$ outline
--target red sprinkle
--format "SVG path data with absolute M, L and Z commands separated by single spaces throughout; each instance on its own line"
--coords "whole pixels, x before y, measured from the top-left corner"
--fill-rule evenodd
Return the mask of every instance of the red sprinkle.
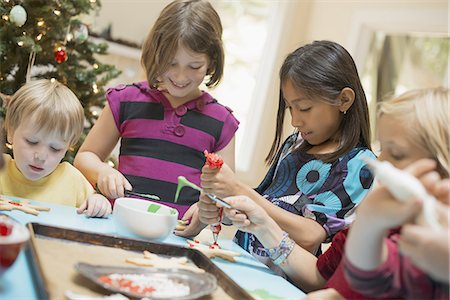
M 99 281 L 100 281 L 106 284 L 110 284 L 112 283 L 112 279 L 108 276 L 104 275 L 99 277 Z
M 153 287 L 145 287 L 143 290 L 143 291 L 146 295 L 148 293 L 152 293 L 157 290 Z
M 9 201 L 9 204 L 17 206 L 22 206 L 22 204 L 18 203 L 19 202 Z

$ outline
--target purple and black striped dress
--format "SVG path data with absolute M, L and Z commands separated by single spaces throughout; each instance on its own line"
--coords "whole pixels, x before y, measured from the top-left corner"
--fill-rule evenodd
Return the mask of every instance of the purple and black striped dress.
M 208 92 L 203 92 L 201 96 L 174 109 L 161 91 L 149 88 L 147 81 L 128 85 L 120 85 L 107 91 L 106 97 L 109 104 L 117 127 L 121 136 L 121 141 L 118 170 L 129 180 L 133 187 L 133 191 L 149 194 L 158 195 L 165 204 L 178 209 L 180 218 L 192 203 L 198 202 L 199 193 L 191 188 L 182 188 L 177 204 L 173 203 L 177 185 L 177 176 L 184 176 L 190 181 L 199 185 L 200 181 L 201 169 L 205 162 L 203 151 L 217 152 L 226 147 L 233 137 L 238 128 L 239 122 L 233 115 L 231 109 L 219 104 Z

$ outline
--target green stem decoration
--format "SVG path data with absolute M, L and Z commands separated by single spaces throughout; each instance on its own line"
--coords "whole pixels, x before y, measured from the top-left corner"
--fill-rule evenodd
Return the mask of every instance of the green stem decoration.
M 180 192 L 183 187 L 187 186 L 197 190 L 201 192 L 203 191 L 203 189 L 195 184 L 189 181 L 183 176 L 178 176 L 178 183 L 176 192 L 175 197 L 174 203 L 178 203 L 177 202 L 179 195 Z

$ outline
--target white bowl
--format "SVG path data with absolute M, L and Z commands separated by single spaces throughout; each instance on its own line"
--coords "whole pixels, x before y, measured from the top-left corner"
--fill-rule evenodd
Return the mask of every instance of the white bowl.
M 178 211 L 175 209 L 157 202 L 132 198 L 123 197 L 115 200 L 113 212 L 113 219 L 116 226 L 116 231 L 127 234 L 131 233 L 140 237 L 153 240 L 163 240 L 174 230 L 177 224 L 178 215 Z

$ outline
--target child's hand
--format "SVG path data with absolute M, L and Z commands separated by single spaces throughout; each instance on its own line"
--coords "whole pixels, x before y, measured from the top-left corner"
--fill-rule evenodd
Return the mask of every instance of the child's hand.
M 174 233 L 179 236 L 186 237 L 193 237 L 199 234 L 206 226 L 206 224 L 201 223 L 199 219 L 199 213 L 198 215 L 199 210 L 197 204 L 198 203 L 195 203 L 189 208 L 183 216 L 182 219 L 184 221 L 190 220 L 189 224 L 187 226 L 184 230 L 180 231 L 175 231 Z
M 220 197 L 226 197 L 235 195 L 240 193 L 234 188 L 239 187 L 240 183 L 235 176 L 234 172 L 224 163 L 221 168 L 217 168 L 213 169 L 206 165 L 202 167 L 201 182 L 201 186 L 206 192 L 215 194 Z
M 213 201 L 207 196 L 203 193 L 201 193 L 199 199 L 197 203 L 198 209 L 198 213 L 199 221 L 205 224 L 216 224 L 220 222 L 219 213 L 219 209 Z
M 115 199 L 120 197 L 124 197 L 124 193 L 125 189 L 128 190 L 132 190 L 132 187 L 128 180 L 124 176 L 124 175 L 117 170 L 107 165 L 106 165 L 98 172 L 97 186 L 101 193 L 110 199 Z
M 447 218 L 447 225 L 442 231 L 434 231 L 422 226 L 410 224 L 402 227 L 401 235 L 398 243 L 400 251 L 403 255 L 409 257 L 414 264 L 415 265 L 435 279 L 442 282 L 449 282 L 450 249 L 449 248 L 449 235 L 450 231 L 448 225 L 448 208 L 438 211 L 442 213 L 441 219 L 443 217 Z
M 107 198 L 100 194 L 93 194 L 77 209 L 77 213 L 80 214 L 84 213 L 86 216 L 91 217 L 106 217 L 111 214 L 112 210 L 111 204 L 108 200 Z
M 371 227 L 376 227 L 380 230 L 387 230 L 404 224 L 414 219 L 420 213 L 422 206 L 422 199 L 411 199 L 405 202 L 398 201 L 384 186 L 378 185 L 367 195 L 358 208 L 357 213 L 358 218 L 364 219 L 366 224 L 370 224 Z M 435 163 L 431 160 L 423 159 L 412 164 L 405 170 L 420 179 L 422 183 L 425 187 L 430 186 L 430 183 L 439 179 L 439 175 L 433 171 L 435 167 Z
M 247 196 L 234 196 L 223 199 L 228 203 L 234 208 L 230 209 L 224 208 L 224 213 L 227 218 L 233 222 L 233 225 L 237 226 L 240 230 L 252 233 L 258 236 L 261 236 L 270 231 L 271 222 L 274 222 L 264 209 Z
M 439 222 L 442 226 L 442 230 L 438 231 L 430 231 L 429 228 L 419 225 L 406 225 L 402 227 L 400 238 L 398 242 L 399 248 L 402 254 L 409 257 L 414 264 L 432 277 L 439 281 L 445 282 L 449 282 L 450 249 L 449 244 L 450 222 L 449 218 L 450 182 L 449 178 L 444 180 L 430 181 L 424 184 L 428 189 L 440 202 L 436 202 L 436 210 Z M 430 248 L 434 252 L 430 256 Z

